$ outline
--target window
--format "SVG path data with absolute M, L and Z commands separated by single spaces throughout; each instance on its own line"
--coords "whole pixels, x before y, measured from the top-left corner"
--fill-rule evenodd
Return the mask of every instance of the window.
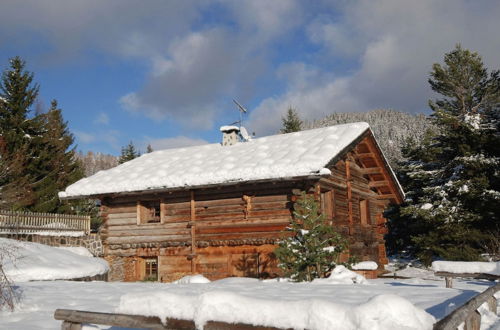
M 144 267 L 144 280 L 147 281 L 157 281 L 158 279 L 158 262 L 157 258 L 145 258 Z
M 371 221 L 370 220 L 370 213 L 368 200 L 360 200 L 359 203 L 360 216 L 360 220 L 362 225 L 369 225 Z
M 137 224 L 152 223 L 161 223 L 161 204 L 159 200 L 157 201 L 146 201 L 138 202 L 137 207 Z
M 334 197 L 334 192 L 332 190 L 321 193 L 321 203 L 322 211 L 326 219 L 330 220 L 334 218 L 335 216 L 335 209 L 334 202 L 335 204 Z

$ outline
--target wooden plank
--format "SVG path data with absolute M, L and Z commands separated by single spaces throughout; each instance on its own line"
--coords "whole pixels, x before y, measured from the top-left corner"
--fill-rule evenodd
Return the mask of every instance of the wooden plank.
M 85 323 L 116 326 L 118 327 L 137 328 L 162 329 L 169 329 L 164 327 L 161 321 L 158 317 L 153 317 L 137 315 L 118 314 L 94 312 L 80 311 L 76 310 L 56 309 L 53 317 L 57 320 L 63 320 L 68 322 L 80 324 Z M 195 329 L 193 321 L 193 328 L 190 329 Z
M 242 226 L 244 225 L 230 226 L 222 226 L 198 227 L 196 232 L 200 234 L 235 233 L 251 232 L 272 231 L 280 231 L 284 229 L 288 224 L 288 222 L 279 223 L 256 225 L 250 225 Z
M 450 314 L 436 323 L 434 325 L 433 330 L 447 330 L 456 329 L 462 323 L 467 321 L 477 310 L 483 303 L 488 301 L 490 297 L 494 296 L 496 292 L 500 291 L 500 283 L 497 284 L 487 289 L 481 293 L 477 295 L 471 299 L 462 306 L 456 309 Z
M 365 175 L 380 174 L 384 171 L 379 167 L 371 167 L 369 168 L 361 168 L 360 170 L 361 174 Z
M 190 218 L 190 223 L 194 223 L 196 219 L 195 197 L 193 189 L 192 191 L 191 189 L 190 196 L 190 212 L 191 210 Z M 191 252 L 192 256 L 196 256 L 196 225 L 192 225 L 191 228 Z M 191 271 L 193 274 L 196 273 L 196 262 L 193 257 L 191 261 Z
M 154 228 L 142 229 L 138 227 L 134 230 L 120 230 L 108 229 L 107 234 L 108 238 L 115 237 L 133 237 L 144 236 L 165 235 L 167 236 L 172 235 L 189 235 L 189 229 L 185 228 L 180 228 L 176 230 L 170 229 Z
M 389 186 L 390 184 L 387 180 L 383 180 L 381 181 L 370 181 L 368 184 L 370 188 L 374 188 L 378 187 Z
M 184 241 L 191 242 L 191 238 L 189 234 L 185 235 L 174 235 L 152 236 L 138 236 L 116 237 L 108 237 L 105 241 L 109 244 L 117 244 L 138 243 L 151 243 L 156 242 L 179 241 Z

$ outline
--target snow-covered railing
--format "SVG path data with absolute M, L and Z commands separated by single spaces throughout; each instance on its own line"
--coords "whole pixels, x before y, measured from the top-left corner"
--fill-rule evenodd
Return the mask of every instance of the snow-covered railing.
M 2 211 L 0 209 L 0 234 L 30 234 L 49 235 L 60 234 L 58 235 L 80 233 L 85 234 L 90 232 L 90 216 L 72 215 L 63 214 L 41 213 Z
M 500 279 L 500 262 L 472 262 L 450 261 L 434 261 L 432 264 L 432 268 L 436 276 L 444 276 L 447 288 L 453 288 L 453 278 L 470 278 L 481 279 L 496 280 Z
M 63 321 L 61 329 L 66 330 L 81 330 L 83 323 L 88 324 L 107 325 L 119 327 L 133 328 L 164 329 L 182 329 L 186 330 L 190 329 L 195 330 L 197 329 L 194 321 L 170 318 L 167 318 L 163 324 L 159 317 L 124 314 L 106 313 L 61 309 L 57 309 L 54 314 L 54 319 Z M 238 323 L 230 323 L 215 321 L 209 321 L 203 326 L 203 330 L 279 330 L 279 328 Z
M 497 300 L 499 295 L 497 294 L 500 290 L 500 283 L 496 284 L 473 298 L 444 318 L 438 322 L 434 324 L 433 329 L 436 330 L 454 330 L 458 328 L 466 330 L 480 329 L 481 321 L 481 314 L 480 309 L 487 309 L 496 314 L 497 312 Z

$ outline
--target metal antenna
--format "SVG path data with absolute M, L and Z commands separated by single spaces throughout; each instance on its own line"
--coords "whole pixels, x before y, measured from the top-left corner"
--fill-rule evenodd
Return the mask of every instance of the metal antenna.
M 242 119 L 242 115 L 243 113 L 247 113 L 247 109 L 244 107 L 238 102 L 234 99 L 233 98 L 233 102 L 237 105 L 239 112 L 240 116 L 239 125 L 241 128 Z

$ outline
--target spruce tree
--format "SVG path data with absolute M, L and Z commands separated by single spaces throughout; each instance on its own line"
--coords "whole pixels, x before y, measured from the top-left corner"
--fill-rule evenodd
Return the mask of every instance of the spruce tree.
M 152 144 L 148 144 L 146 151 L 148 153 L 150 153 L 154 151 L 151 145 Z
M 303 123 L 298 114 L 295 108 L 289 107 L 288 109 L 285 117 L 282 117 L 282 122 L 283 128 L 279 131 L 282 133 L 289 133 L 294 132 L 301 131 Z
M 432 120 L 439 130 L 429 144 L 430 149 L 423 153 L 417 149 L 410 150 L 410 155 L 405 174 L 408 178 L 407 184 L 410 188 L 409 201 L 396 209 L 390 222 L 397 227 L 398 216 L 403 216 L 420 230 L 410 233 L 414 251 L 424 262 L 428 263 L 437 257 L 452 260 L 478 260 L 483 252 L 498 256 L 500 251 L 492 251 L 487 248 L 491 241 L 500 236 L 498 209 L 500 205 L 500 174 L 498 170 L 500 163 L 500 136 L 498 115 L 500 108 L 500 79 L 498 71 L 488 72 L 478 54 L 462 48 L 459 44 L 453 51 L 445 55 L 444 65 L 434 64 L 429 81 L 432 89 L 443 97 L 428 103 L 433 111 Z
M 63 190 L 69 185 L 75 182 L 83 177 L 83 172 L 81 164 L 77 161 L 73 147 L 74 138 L 67 128 L 67 124 L 62 117 L 62 111 L 58 107 L 57 100 L 52 100 L 50 109 L 47 113 L 39 115 L 43 130 L 41 137 L 41 144 L 37 163 L 37 177 L 33 184 L 33 188 L 36 198 L 35 202 L 30 208 L 31 211 L 39 212 L 68 213 L 72 213 L 71 206 L 67 203 L 61 202 L 58 197 L 58 192 Z
M 7 209 L 21 209 L 33 203 L 34 199 L 31 184 L 33 177 L 28 168 L 32 160 L 37 156 L 33 145 L 38 143 L 40 125 L 37 119 L 30 116 L 33 105 L 38 95 L 39 89 L 38 84 L 33 84 L 33 74 L 25 70 L 25 63 L 20 57 L 10 58 L 10 68 L 3 71 L 0 84 L 0 134 L 2 138 L 2 146 L 0 150 L 0 157 L 9 162 L 13 162 L 15 165 L 0 183 L 2 190 L 0 197 L 1 201 L 0 207 Z
M 121 148 L 121 154 L 118 163 L 121 164 L 136 158 L 140 156 L 140 154 L 136 149 L 132 141 L 130 141 L 130 143 L 126 146 Z
M 292 219 L 288 230 L 287 237 L 280 241 L 279 245 L 274 252 L 279 261 L 279 267 L 283 269 L 285 275 L 295 281 L 311 281 L 315 278 L 324 278 L 335 266 L 340 253 L 345 250 L 347 244 L 347 240 L 334 230 L 333 227 L 326 222 L 324 217 L 320 212 L 320 206 L 313 196 L 303 193 L 294 205 L 294 210 Z

